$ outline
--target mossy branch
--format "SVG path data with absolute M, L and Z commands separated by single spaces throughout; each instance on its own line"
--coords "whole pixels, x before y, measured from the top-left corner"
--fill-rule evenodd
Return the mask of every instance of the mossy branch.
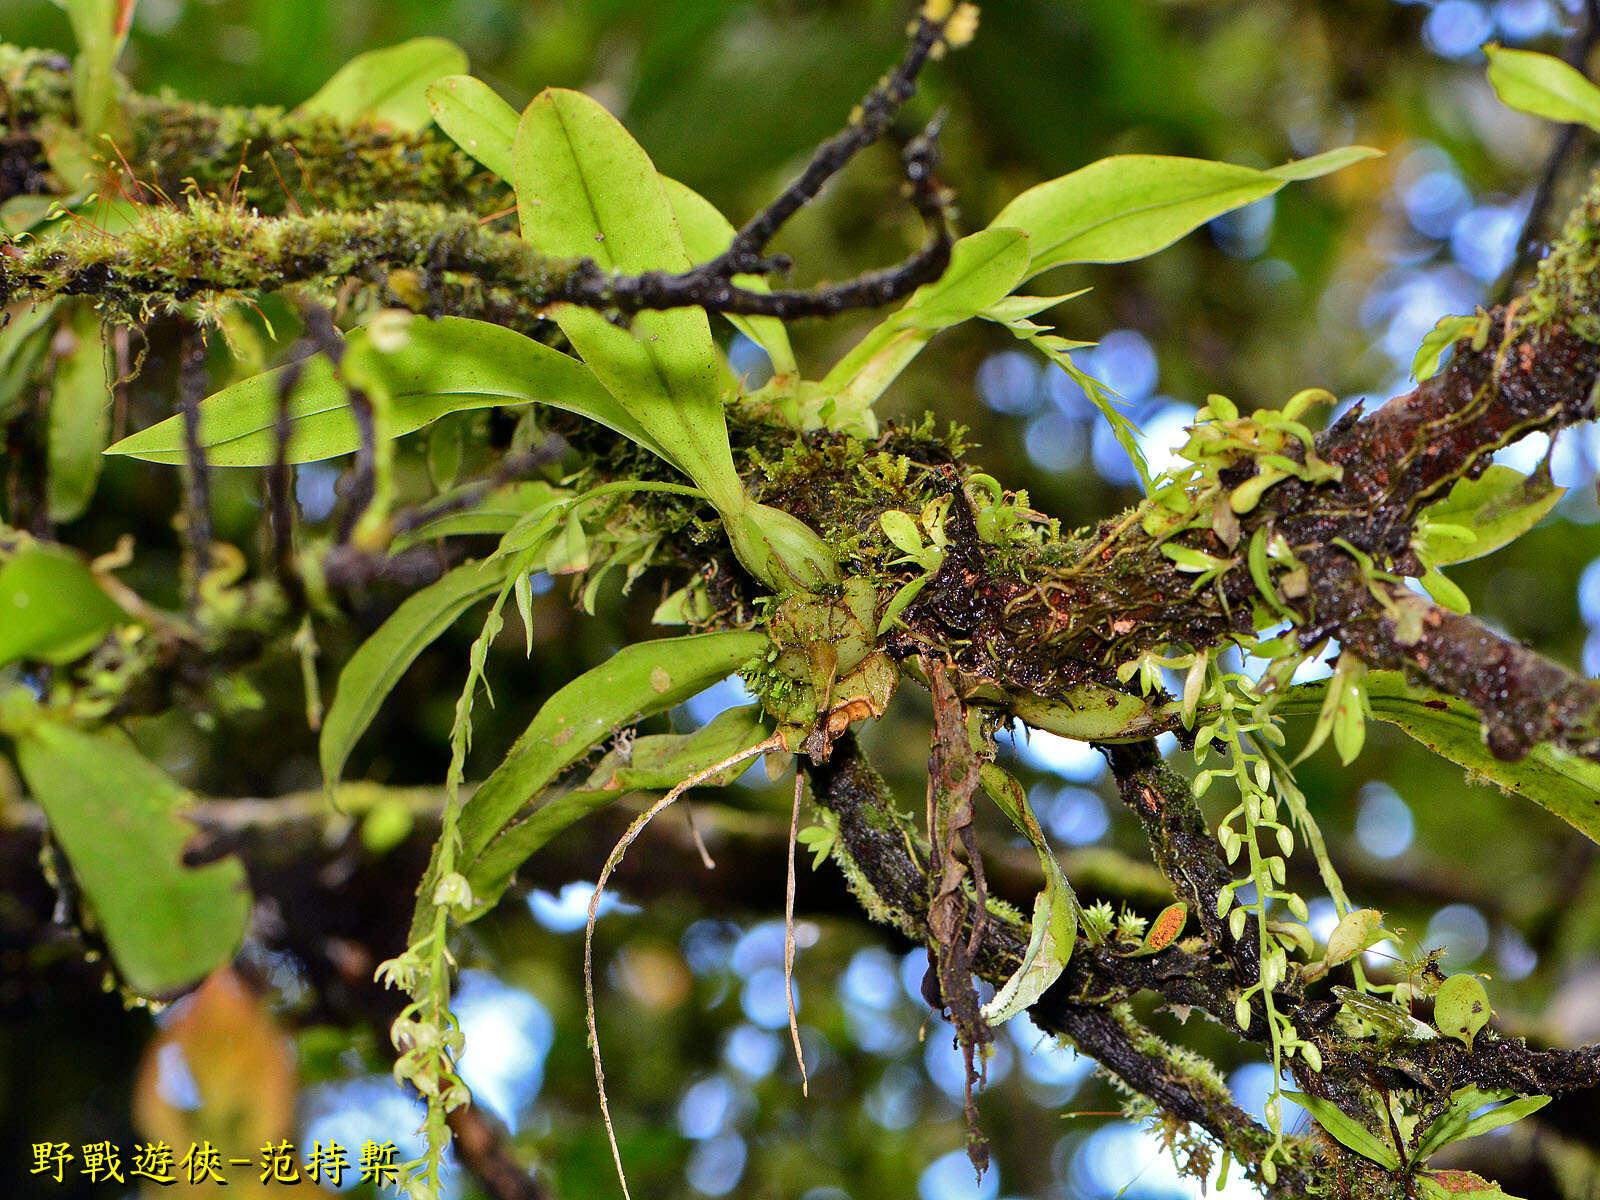
M 433 203 L 467 214 L 485 215 L 510 205 L 510 188 L 436 131 L 406 132 L 363 122 L 353 123 L 271 107 L 217 106 L 126 91 L 121 99 L 130 135 L 126 144 L 89 147 L 112 191 L 180 200 L 191 188 L 199 195 L 225 197 L 262 215 L 319 210 L 350 211 L 393 201 Z M 62 179 L 51 164 L 58 148 L 71 137 L 74 121 L 70 61 L 55 53 L 0 44 L 0 202 L 20 194 L 64 196 L 79 189 L 80 179 Z

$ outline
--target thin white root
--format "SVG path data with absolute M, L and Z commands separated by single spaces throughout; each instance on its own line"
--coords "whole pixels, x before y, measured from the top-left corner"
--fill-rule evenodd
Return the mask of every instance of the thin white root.
M 716 870 L 716 865 L 700 831 L 694 815 L 692 804 L 686 804 L 684 809 L 691 838 L 704 866 L 708 870 Z
M 788 844 L 785 913 L 784 977 L 789 1029 L 797 1062 L 802 1078 L 802 1095 L 808 1096 L 808 1074 L 803 1054 L 794 1000 L 793 969 L 796 953 L 796 942 L 794 932 L 794 906 L 796 887 L 796 850 L 800 810 L 804 781 L 804 776 L 797 766 Z
M 731 756 L 682 781 L 631 823 L 611 851 L 600 873 L 589 905 L 584 944 L 584 972 L 587 1027 L 603 1121 L 625 1200 L 631 1198 L 609 1109 L 597 1029 L 593 975 L 593 939 L 601 898 L 606 884 L 627 850 L 654 817 L 678 800 L 684 793 L 728 768 L 782 746 L 782 737 L 776 734 L 762 742 Z

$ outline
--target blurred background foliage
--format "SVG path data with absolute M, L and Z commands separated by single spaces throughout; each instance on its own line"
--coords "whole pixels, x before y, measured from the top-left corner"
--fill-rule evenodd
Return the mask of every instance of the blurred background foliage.
M 1149 261 L 1044 280 L 1094 290 L 1055 314 L 1067 334 L 1100 341 L 1083 364 L 1125 396 L 1157 468 L 1208 391 L 1273 406 L 1307 385 L 1375 403 L 1402 390 L 1417 341 L 1439 316 L 1489 302 L 1508 263 L 1554 130 L 1498 107 L 1482 78 L 1483 40 L 1557 50 L 1578 18 L 1562 0 L 1280 0 L 990 0 L 975 44 L 932 69 L 911 118 L 945 108 L 946 174 L 973 229 L 1022 188 L 1113 152 L 1188 154 L 1264 166 L 1352 141 L 1381 147 L 1388 156 L 1260 202 Z M 812 1087 L 803 1100 L 783 1028 L 781 877 L 788 799 L 758 771 L 701 805 L 720 870 L 688 869 L 681 824 L 637 850 L 599 930 L 600 1016 L 614 1113 L 636 1195 L 820 1200 L 1167 1197 L 1196 1194 L 1088 1064 L 1016 1021 L 999 1040 L 980 1107 L 997 1165 L 977 1184 L 962 1152 L 959 1057 L 920 997 L 923 954 L 866 925 L 833 879 L 802 872 L 798 993 Z M 0 1168 L 9 1196 L 112 1196 L 119 1188 L 26 1177 L 29 1142 L 141 1142 L 158 1129 L 207 1129 L 219 1100 L 196 1081 L 234 1077 L 243 1121 L 281 1111 L 296 1142 L 410 1141 L 418 1110 L 387 1078 L 385 1019 L 398 1002 L 369 983 L 374 964 L 399 950 L 429 832 L 427 817 L 391 802 L 360 820 L 318 817 L 249 845 L 261 901 L 235 983 L 227 979 L 159 1015 L 126 1009 L 70 936 L 36 937 L 51 894 L 14 837 L 0 844 L 11 891 L 0 896 Z M 136 87 L 218 102 L 294 105 L 354 53 L 426 33 L 455 39 L 481 75 L 517 106 L 551 83 L 585 88 L 619 111 L 665 172 L 683 178 L 739 221 L 770 196 L 898 53 L 906 5 L 891 0 L 140 0 L 124 67 Z M 1591 845 L 1532 806 L 1506 799 L 1378 726 L 1350 770 L 1325 750 L 1303 767 L 1303 782 L 1355 895 L 1446 955 L 1446 969 L 1485 971 L 1504 1028 L 1565 1043 L 1600 1038 L 1600 884 Z M 555 841 L 525 873 L 529 888 L 461 936 L 464 1075 L 518 1153 L 567 1198 L 614 1194 L 582 1028 L 581 926 L 592 876 L 621 818 Z M 887 416 L 933 413 L 969 427 L 975 460 L 1069 525 L 1096 520 L 1135 499 L 1131 469 L 1076 387 L 987 327 L 946 334 L 884 400 Z M 1510 454 L 1526 470 L 1546 454 L 1569 495 L 1540 530 L 1458 574 L 1482 616 L 1560 658 L 1600 672 L 1600 517 L 1591 483 L 1600 438 L 1587 428 Z M 268 797 L 319 785 L 293 658 L 278 653 L 227 681 L 234 697 L 134 722 L 138 742 L 186 784 L 211 797 Z M 1135 823 L 1118 808 L 1099 757 L 1086 747 L 1041 735 L 1014 748 L 1042 819 L 1084 894 L 1156 908 Z M 647 629 L 655 592 L 603 596 L 596 617 L 575 615 L 561 582 L 543 581 L 529 662 L 513 617 L 490 670 L 497 706 L 482 713 L 472 768 L 480 776 L 555 686 Z M 868 154 L 784 235 L 800 281 L 836 278 L 898 259 L 918 240 L 888 145 Z M 424 788 L 443 777 L 449 719 L 472 631 L 462 628 L 416 664 L 358 752 L 351 776 Z M 176 472 L 118 458 L 71 540 L 98 553 L 129 528 L 175 567 Z M 910 808 L 920 810 L 927 744 L 924 701 L 908 694 L 866 740 Z M 1215 1028 L 1154 1018 L 1166 1032 L 1218 1057 L 1243 1106 L 1260 1108 L 1271 1073 Z M 260 518 L 259 480 L 227 471 L 216 481 L 217 536 L 253 548 Z M 3 0 L 0 38 L 70 50 L 64 13 L 44 0 Z M 985 833 L 1002 890 L 1024 904 L 1038 880 L 1028 852 L 994 819 Z M 796 329 L 802 360 L 818 375 L 872 319 L 865 315 Z M 171 412 L 170 378 L 155 363 L 132 393 L 135 426 Z M 324 660 L 335 664 L 400 598 L 377 590 Z M 303 467 L 297 493 L 309 520 L 332 505 L 334 468 Z M 684 729 L 741 699 L 727 684 L 673 714 Z M 169 600 L 176 572 L 129 580 Z M 495 433 L 481 413 L 463 426 L 473 445 Z M 735 344 L 735 361 L 759 374 L 760 352 Z M 293 1045 L 292 1065 L 273 1065 L 277 1037 Z

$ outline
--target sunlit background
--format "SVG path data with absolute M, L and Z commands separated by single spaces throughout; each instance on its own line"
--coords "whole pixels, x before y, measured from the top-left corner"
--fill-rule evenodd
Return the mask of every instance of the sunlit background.
M 1306 385 L 1370 406 L 1404 390 L 1417 343 L 1439 317 L 1490 302 L 1509 263 L 1555 130 L 1499 107 L 1483 78 L 1484 41 L 1557 50 L 1575 22 L 1576 0 L 1233 4 L 1214 0 L 991 0 L 977 43 L 934 68 L 915 116 L 945 105 L 947 173 L 974 228 L 1021 188 L 1111 152 L 1182 152 L 1261 166 L 1356 141 L 1388 155 L 1232 214 L 1149 263 L 1062 273 L 1040 285 L 1094 290 L 1051 314 L 1068 335 L 1099 341 L 1079 361 L 1125 400 L 1153 468 L 1165 466 L 1208 391 L 1275 406 Z M 963 1152 L 960 1054 L 920 996 L 925 955 L 855 917 L 836 880 L 803 874 L 796 998 L 812 1088 L 803 1099 L 786 1029 L 781 870 L 788 801 L 759 768 L 705 806 L 713 846 L 732 880 L 648 864 L 601 910 L 599 1019 L 619 1137 L 637 1196 L 939 1200 L 1159 1200 L 1200 1195 L 1092 1065 L 1019 1018 L 998 1037 L 980 1109 L 996 1165 L 977 1182 Z M 140 0 L 126 67 L 137 86 L 222 102 L 294 104 L 354 52 L 429 32 L 463 44 L 479 73 L 519 106 L 546 83 L 585 87 L 620 112 L 666 172 L 684 178 L 738 219 L 757 208 L 896 54 L 905 6 L 885 0 L 571 0 Z M 1566 1041 L 1600 1035 L 1600 924 L 1592 857 L 1565 829 L 1375 728 L 1362 759 L 1344 771 L 1326 750 L 1304 765 L 1304 783 L 1354 895 L 1445 955 L 1446 969 L 1486 971 L 1504 1025 Z M 293 1068 L 283 1082 L 302 1145 L 389 1140 L 413 1148 L 420 1109 L 388 1079 L 384 998 L 365 983 L 374 964 L 397 950 L 426 828 L 389 838 L 335 829 L 302 886 L 316 903 L 260 914 L 239 970 L 263 1004 L 237 1017 L 293 1039 Z M 605 829 L 551 844 L 521 897 L 463 934 L 457 1011 L 468 1041 L 461 1073 L 515 1148 L 564 1197 L 610 1196 L 615 1188 L 582 1027 L 581 933 Z M 127 1013 L 65 940 L 39 948 L 5 935 L 0 1041 L 0 1178 L 35 1140 L 136 1142 L 135 1088 L 181 1116 L 203 1107 L 196 1054 L 237 1051 L 182 1034 L 197 1002 Z M 1076 385 L 993 328 L 947 334 L 884 401 L 890 416 L 932 411 L 969 427 L 976 460 L 1067 524 L 1096 520 L 1136 499 L 1133 468 Z M 1592 674 L 1600 673 L 1600 518 L 1591 484 L 1600 438 L 1587 427 L 1513 447 L 1502 459 L 1527 471 L 1548 455 L 1556 481 L 1572 488 L 1547 524 L 1516 546 L 1458 571 L 1481 616 Z M 1129 879 L 1148 916 L 1162 901 L 1139 868 L 1140 835 L 1089 747 L 1037 734 L 1011 747 L 1043 825 L 1088 900 Z M 563 585 L 541 578 L 532 665 L 514 628 L 490 671 L 499 703 L 480 732 L 472 768 L 481 775 L 553 687 L 643 628 L 655 597 L 604 597 L 597 618 L 574 617 Z M 136 735 L 184 781 L 211 795 L 268 795 L 317 784 L 313 735 L 267 721 L 293 699 L 202 729 L 180 712 L 146 722 Z M 784 239 L 802 282 L 894 261 L 915 243 L 888 149 L 867 155 Z M 467 631 L 418 662 L 352 769 L 394 784 L 439 780 Z M 908 695 L 865 742 L 911 808 L 919 808 L 927 741 L 921 700 Z M 1163 1033 L 1216 1056 L 1243 1108 L 1260 1114 L 1272 1068 L 1202 1021 L 1152 1016 Z M 69 49 L 64 17 L 43 0 L 3 0 L 0 37 Z M 1023 903 L 1039 880 L 1024 845 L 993 819 L 984 829 L 1002 885 Z M 800 356 L 818 375 L 868 323 L 857 318 L 798 329 Z M 309 521 L 332 509 L 335 467 L 302 468 L 297 493 Z M 124 461 L 108 471 L 106 510 L 142 504 L 145 465 Z M 685 730 L 746 699 L 735 681 L 692 700 L 672 720 Z M 219 498 L 221 534 L 245 542 L 256 515 L 242 485 Z M 14 1195 L 115 1196 L 70 1179 L 64 1187 L 23 1179 Z M 252 680 L 271 698 L 294 694 L 285 665 L 268 663 Z M 766 369 L 754 344 L 732 343 L 733 362 L 754 378 Z M 1312 926 L 1324 936 L 1335 920 L 1330 902 L 1312 902 Z M 349 956 L 347 979 L 326 967 L 333 945 Z M 1252 1195 L 1236 1176 L 1212 1195 Z

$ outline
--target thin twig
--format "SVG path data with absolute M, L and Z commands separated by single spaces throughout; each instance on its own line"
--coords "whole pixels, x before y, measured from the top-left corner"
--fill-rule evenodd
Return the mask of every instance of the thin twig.
M 455 1148 L 462 1163 L 493 1200 L 552 1200 L 554 1194 L 539 1177 L 526 1169 L 519 1163 L 491 1119 L 485 1116 L 476 1104 L 468 1104 L 449 1113 L 446 1118 L 452 1134 Z
M 183 428 L 185 455 L 184 490 L 184 537 L 190 566 L 192 594 L 197 597 L 199 580 L 210 568 L 211 527 L 210 523 L 209 465 L 201 437 L 199 408 L 207 386 L 205 367 L 206 343 L 196 332 L 185 335 L 180 351 L 179 397 Z

